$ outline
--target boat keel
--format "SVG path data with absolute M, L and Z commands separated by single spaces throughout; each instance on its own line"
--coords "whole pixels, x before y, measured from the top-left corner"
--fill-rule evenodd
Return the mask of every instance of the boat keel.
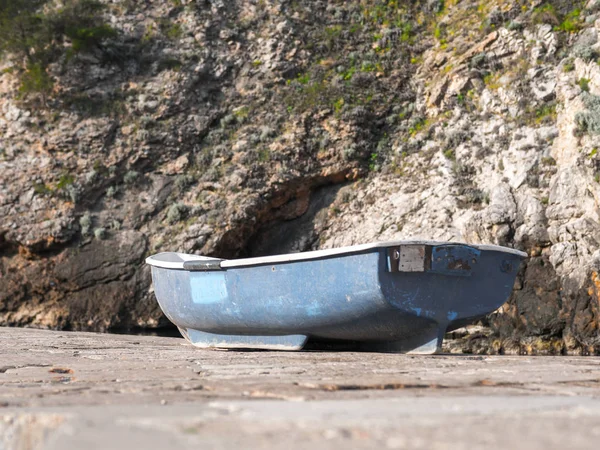
M 447 324 L 433 324 L 420 333 L 400 340 L 381 341 L 373 342 L 362 342 L 360 346 L 360 350 L 367 351 L 413 354 L 422 355 L 427 355 L 441 353 L 443 340 L 447 328 Z
M 180 331 L 184 338 L 196 347 L 205 348 L 254 349 L 276 350 L 293 351 L 302 349 L 308 338 L 304 335 L 263 336 L 249 335 L 228 335 L 211 333 L 190 329 L 184 330 L 180 328 Z
M 308 340 L 308 336 L 304 335 L 263 336 L 251 335 L 233 335 L 217 334 L 191 329 L 178 328 L 182 335 L 187 341 L 200 348 L 249 349 L 282 350 L 291 351 L 301 350 Z M 367 351 L 414 354 L 420 354 L 424 355 L 441 353 L 443 339 L 448 324 L 433 324 L 420 333 L 400 340 L 380 341 L 363 341 L 358 344 L 358 350 Z

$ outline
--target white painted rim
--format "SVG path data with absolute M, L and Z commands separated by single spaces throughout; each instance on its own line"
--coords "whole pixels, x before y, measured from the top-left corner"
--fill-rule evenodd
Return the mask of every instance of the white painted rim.
M 455 242 L 447 242 L 420 240 L 399 241 L 379 242 L 344 247 L 297 253 L 260 257 L 229 260 L 222 260 L 220 265 L 222 269 L 246 267 L 259 265 L 311 260 L 333 256 L 357 253 L 372 249 L 391 247 L 402 245 L 433 245 L 431 246 L 454 244 L 466 245 L 482 251 L 496 251 L 516 255 L 524 258 L 528 256 L 525 252 L 501 246 L 484 244 L 470 244 Z M 146 263 L 155 267 L 184 270 L 183 264 L 187 261 L 218 261 L 218 258 L 174 252 L 164 252 L 146 258 Z

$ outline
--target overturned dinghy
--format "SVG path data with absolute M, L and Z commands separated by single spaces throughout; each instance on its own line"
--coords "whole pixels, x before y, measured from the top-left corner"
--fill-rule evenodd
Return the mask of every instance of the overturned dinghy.
M 463 326 L 497 309 L 509 298 L 521 260 L 528 255 L 517 250 L 496 246 L 424 241 L 398 241 L 276 256 L 229 260 L 177 253 L 161 253 L 147 258 L 146 262 L 151 265 L 155 294 L 164 313 L 180 330 L 185 338 L 198 347 L 247 348 L 300 350 L 309 338 L 329 339 L 358 342 L 361 349 L 429 354 L 440 351 L 444 333 Z

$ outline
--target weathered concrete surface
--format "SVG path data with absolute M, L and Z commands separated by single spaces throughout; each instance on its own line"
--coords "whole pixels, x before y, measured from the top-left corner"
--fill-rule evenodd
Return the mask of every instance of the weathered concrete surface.
M 544 357 L 444 355 L 431 357 L 353 352 L 244 352 L 199 350 L 176 338 L 59 332 L 0 327 L 0 449 L 109 448 L 271 448 L 427 448 L 596 448 L 600 438 L 600 359 L 593 357 Z

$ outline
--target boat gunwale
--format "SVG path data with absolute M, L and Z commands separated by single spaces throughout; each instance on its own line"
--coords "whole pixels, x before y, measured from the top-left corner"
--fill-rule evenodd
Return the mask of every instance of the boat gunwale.
M 147 257 L 145 262 L 154 267 L 169 269 L 191 271 L 183 266 L 185 262 L 194 261 L 220 261 L 220 268 L 224 270 L 257 266 L 323 259 L 329 257 L 350 255 L 365 252 L 371 250 L 377 250 L 406 245 L 429 245 L 433 246 L 452 245 L 458 245 L 467 246 L 482 251 L 495 251 L 514 255 L 524 258 L 528 257 L 527 253 L 511 248 L 490 244 L 469 244 L 461 242 L 422 240 L 403 240 L 401 241 L 392 241 L 378 242 L 328 249 L 268 256 L 236 259 L 226 260 L 198 255 L 175 252 L 163 252 Z M 175 255 L 181 261 L 166 261 L 159 258 L 160 256 Z

